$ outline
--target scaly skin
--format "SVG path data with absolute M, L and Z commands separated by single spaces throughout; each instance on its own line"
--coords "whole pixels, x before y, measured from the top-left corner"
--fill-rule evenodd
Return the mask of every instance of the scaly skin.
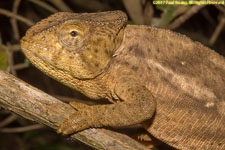
M 61 124 L 57 133 L 68 134 L 82 130 L 91 127 L 98 127 L 111 126 L 116 127 L 142 123 L 148 132 L 157 138 L 174 147 L 180 149 L 225 149 L 225 65 L 225 61 L 223 57 L 211 50 L 198 43 L 192 41 L 185 36 L 179 35 L 167 30 L 152 28 L 154 27 L 124 25 L 127 19 L 126 15 L 120 11 L 111 11 L 113 12 L 90 13 L 77 14 L 71 13 L 57 13 L 43 20 L 27 31 L 26 36 L 22 38 L 21 43 L 22 50 L 35 66 L 50 76 L 70 87 L 81 92 L 92 99 L 96 99 L 106 98 L 113 104 L 89 106 L 85 104 L 71 102 L 71 104 L 77 111 Z

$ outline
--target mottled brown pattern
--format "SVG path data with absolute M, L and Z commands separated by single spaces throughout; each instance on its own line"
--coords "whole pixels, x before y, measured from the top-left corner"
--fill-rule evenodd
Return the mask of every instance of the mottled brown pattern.
M 21 46 L 24 52 L 34 65 L 47 74 L 68 86 L 83 93 L 93 99 L 107 98 L 112 104 L 90 106 L 78 103 L 71 103 L 78 111 L 68 118 L 60 127 L 58 133 L 68 134 L 82 130 L 90 127 L 119 126 L 125 126 L 140 123 L 142 122 L 146 130 L 157 138 L 178 149 L 190 150 L 209 150 L 216 149 L 221 150 L 225 149 L 225 59 L 214 51 L 197 42 L 194 42 L 185 36 L 167 30 L 144 26 L 127 25 L 124 29 L 124 24 L 127 19 L 125 14 L 120 11 L 113 11 L 109 12 L 76 14 L 72 13 L 57 13 L 42 21 L 28 30 L 27 34 L 21 41 Z M 75 29 L 79 34 L 74 37 L 70 37 L 70 32 Z

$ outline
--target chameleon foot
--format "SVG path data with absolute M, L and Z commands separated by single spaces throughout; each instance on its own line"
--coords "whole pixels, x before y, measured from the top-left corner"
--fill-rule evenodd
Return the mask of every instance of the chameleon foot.
M 91 123 L 91 119 L 88 119 L 90 115 L 89 116 L 90 112 L 91 109 L 86 107 L 92 107 L 87 105 L 86 104 L 74 102 L 70 102 L 70 105 L 74 107 L 77 111 L 71 115 L 64 121 L 62 122 L 58 128 L 57 133 L 60 133 L 64 135 L 73 134 L 71 133 L 77 132 L 84 129 L 89 128 Z

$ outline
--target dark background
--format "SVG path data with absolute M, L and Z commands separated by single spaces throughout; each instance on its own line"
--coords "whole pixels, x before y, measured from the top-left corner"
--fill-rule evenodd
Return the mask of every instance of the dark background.
M 29 62 L 20 51 L 19 40 L 24 35 L 26 30 L 34 23 L 58 11 L 89 12 L 93 12 L 113 10 L 122 10 L 128 14 L 129 18 L 128 24 L 142 24 L 156 26 L 160 28 L 167 28 L 186 35 L 194 40 L 198 41 L 215 50 L 222 55 L 225 56 L 225 33 L 224 29 L 225 19 L 225 9 L 224 5 L 207 5 L 203 6 L 199 5 L 189 5 L 185 6 L 169 5 L 153 5 L 152 1 L 144 0 L 0 0 L 0 68 L 9 72 L 34 86 L 39 88 L 48 93 L 67 102 L 74 98 L 85 100 L 89 99 L 79 93 L 75 92 L 70 89 L 51 79 L 35 68 Z M 7 150 L 70 150 L 74 149 L 79 150 L 92 149 L 87 146 L 56 134 L 54 131 L 46 127 L 37 126 L 36 123 L 24 119 L 0 108 L 0 150 Z M 170 149 L 165 144 L 161 144 L 157 149 Z M 127 131 L 121 131 L 131 135 L 135 130 L 130 129 Z

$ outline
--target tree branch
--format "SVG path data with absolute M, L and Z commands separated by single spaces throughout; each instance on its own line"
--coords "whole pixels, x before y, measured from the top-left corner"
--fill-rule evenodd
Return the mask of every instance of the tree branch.
M 5 72 L 0 71 L 0 106 L 6 109 L 16 113 L 26 118 L 48 126 L 56 130 L 60 123 L 76 111 L 69 105 L 33 87 L 28 84 Z M 72 135 L 71 136 L 72 139 L 76 139 L 93 147 L 97 149 L 105 149 L 109 150 L 120 149 L 126 150 L 137 149 L 143 150 L 148 148 L 143 146 L 134 140 L 125 135 L 108 130 L 104 129 L 88 129 Z

